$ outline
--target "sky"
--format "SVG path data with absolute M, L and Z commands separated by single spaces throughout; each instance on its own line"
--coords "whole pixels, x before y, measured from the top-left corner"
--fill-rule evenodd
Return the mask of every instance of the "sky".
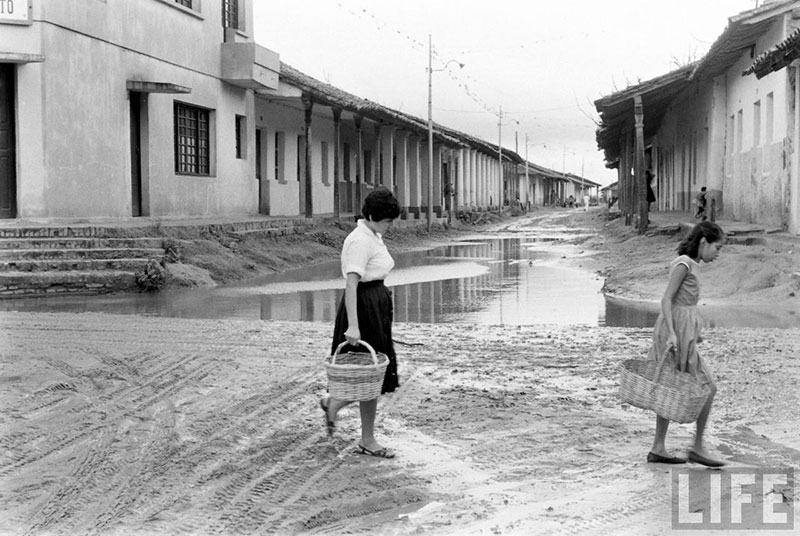
M 499 0 L 299 0 L 292 2 L 254 1 L 254 36 L 257 43 L 279 54 L 282 61 L 312 77 L 350 93 L 428 120 L 428 60 L 432 57 L 432 121 L 513 150 L 530 161 L 553 170 L 575 173 L 606 186 L 617 179 L 615 171 L 606 169 L 602 151 L 597 150 L 595 134 L 599 120 L 594 101 L 702 58 L 726 27 L 729 18 L 764 3 L 753 0 Z

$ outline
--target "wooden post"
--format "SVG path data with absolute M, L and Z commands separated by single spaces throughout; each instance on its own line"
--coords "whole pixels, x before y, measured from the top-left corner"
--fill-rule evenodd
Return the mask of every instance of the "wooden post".
M 332 110 L 334 121 L 334 141 L 333 196 L 333 215 L 335 219 L 340 219 L 340 163 L 341 141 L 341 121 L 340 123 L 342 109 L 335 106 Z
M 362 117 L 357 114 L 354 118 L 354 123 L 357 134 L 357 149 L 358 153 L 356 158 L 355 205 L 353 208 L 356 215 L 357 216 L 361 214 L 362 206 L 362 188 L 364 161 L 363 137 L 362 122 Z
M 305 173 L 305 218 L 313 218 L 313 194 L 312 189 L 313 187 L 311 161 L 311 128 L 313 101 L 309 95 L 304 94 L 302 100 L 305 112 L 305 145 L 304 149 Z
M 638 230 L 639 234 L 645 234 L 649 220 L 648 211 L 647 192 L 645 172 L 645 155 L 643 126 L 644 116 L 642 100 L 640 95 L 635 95 L 634 100 L 635 130 L 636 139 L 635 146 L 635 175 L 634 180 L 639 221 Z

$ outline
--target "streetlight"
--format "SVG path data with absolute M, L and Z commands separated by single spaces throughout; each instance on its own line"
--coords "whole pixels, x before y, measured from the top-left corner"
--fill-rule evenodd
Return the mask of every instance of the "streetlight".
M 428 200 L 427 213 L 427 229 L 429 233 L 432 229 L 433 212 L 432 208 L 433 200 L 433 174 L 434 170 L 433 155 L 433 133 L 432 110 L 432 72 L 445 70 L 450 63 L 457 63 L 459 68 L 463 68 L 464 64 L 455 60 L 448 60 L 441 69 L 432 69 L 432 39 L 429 33 L 429 54 L 428 77 L 428 146 L 429 170 L 427 200 Z

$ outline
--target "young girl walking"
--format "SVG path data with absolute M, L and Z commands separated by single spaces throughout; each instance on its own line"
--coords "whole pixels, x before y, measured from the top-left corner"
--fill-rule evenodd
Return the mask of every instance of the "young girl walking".
M 669 351 L 667 358 L 672 360 L 672 365 L 682 371 L 687 371 L 709 387 L 710 395 L 697 418 L 694 444 L 688 453 L 688 461 L 711 467 L 721 467 L 725 462 L 712 458 L 704 448 L 703 437 L 716 390 L 716 386 L 711 372 L 698 353 L 697 343 L 703 340 L 700 333 L 702 322 L 697 306 L 700 290 L 697 274 L 700 262 L 713 262 L 718 256 L 725 239 L 724 231 L 715 223 L 704 221 L 695 225 L 678 246 L 678 257 L 672 261 L 668 284 L 661 301 L 661 311 L 655 325 L 652 345 L 649 352 L 649 358 L 659 360 Z M 657 416 L 655 437 L 652 448 L 647 457 L 647 462 L 662 463 L 685 463 L 686 459 L 669 455 L 665 447 L 665 440 L 670 420 Z

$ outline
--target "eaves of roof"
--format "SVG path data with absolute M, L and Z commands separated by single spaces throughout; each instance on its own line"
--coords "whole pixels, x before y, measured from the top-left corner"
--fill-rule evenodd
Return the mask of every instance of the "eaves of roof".
M 564 180 L 566 177 L 564 173 L 540 166 L 531 162 L 527 162 L 527 166 L 529 174 L 532 173 L 544 176 L 546 178 L 556 179 L 560 179 Z M 519 171 L 519 175 L 524 175 L 525 171 L 524 167 Z M 523 160 L 522 165 L 526 164 Z
M 354 95 L 328 84 L 313 78 L 281 61 L 280 79 L 290 85 L 298 88 L 311 97 L 312 101 L 321 105 L 340 108 L 378 122 L 396 125 L 427 138 L 428 127 L 427 121 L 409 114 L 395 110 L 372 101 Z M 447 146 L 461 148 L 471 148 L 490 155 L 498 154 L 498 146 L 462 132 L 434 123 L 432 127 L 434 138 Z M 504 158 L 514 163 L 522 163 L 524 160 L 514 152 L 504 148 L 502 152 Z
M 741 57 L 742 51 L 754 45 L 759 37 L 763 35 L 775 21 L 775 17 L 780 16 L 800 6 L 800 0 L 785 0 L 772 2 L 729 18 L 727 27 L 712 45 L 708 52 L 697 64 L 691 78 L 692 80 L 713 78 L 726 71 Z
M 598 186 L 602 186 L 598 183 L 577 175 L 568 172 L 567 176 L 570 181 L 576 184 L 580 184 L 583 186 L 600 187 Z
M 800 58 L 800 28 L 797 28 L 784 40 L 756 57 L 752 65 L 742 73 L 742 77 L 754 73 L 759 80 L 770 73 L 781 69 L 796 59 Z
M 624 128 L 633 125 L 634 113 L 634 97 L 638 95 L 642 100 L 644 119 L 644 135 L 646 139 L 655 134 L 661 119 L 675 97 L 690 84 L 690 77 L 695 67 L 695 62 L 666 74 L 641 83 L 597 100 L 593 102 L 600 116 L 600 124 L 596 132 L 596 139 L 599 149 L 604 150 L 606 161 L 611 162 L 619 158 L 620 136 Z
M 775 21 L 776 17 L 800 6 L 800 0 L 784 0 L 769 3 L 729 18 L 727 27 L 702 59 L 659 77 L 647 81 L 594 101 L 601 120 L 595 136 L 599 149 L 604 150 L 607 167 L 614 167 L 620 156 L 620 136 L 624 129 L 633 127 L 633 97 L 639 94 L 642 98 L 644 117 L 644 138 L 649 138 L 656 132 L 664 114 L 672 102 L 684 89 L 697 80 L 712 78 L 729 69 L 741 56 L 742 50 L 751 46 Z
M 610 184 L 602 188 L 601 187 L 601 191 L 606 191 L 618 188 L 618 181 L 615 181 Z

